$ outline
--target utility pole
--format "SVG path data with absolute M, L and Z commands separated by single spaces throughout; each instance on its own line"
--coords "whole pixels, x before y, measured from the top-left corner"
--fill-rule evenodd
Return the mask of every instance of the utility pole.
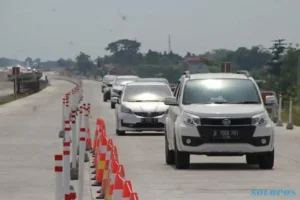
M 168 50 L 170 54 L 171 51 L 171 35 L 169 33 L 168 38 Z

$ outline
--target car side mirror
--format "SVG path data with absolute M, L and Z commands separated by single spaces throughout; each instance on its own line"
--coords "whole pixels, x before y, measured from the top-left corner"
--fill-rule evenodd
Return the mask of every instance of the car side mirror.
M 178 103 L 175 97 L 166 97 L 164 101 L 165 106 L 166 105 L 173 106 L 178 106 Z
M 111 102 L 118 104 L 120 103 L 119 98 L 117 97 L 112 97 L 111 100 Z
M 269 95 L 270 96 L 266 96 L 265 100 L 266 98 L 266 102 L 265 103 L 270 105 L 271 104 L 276 104 L 277 100 L 276 102 L 276 97 L 272 95 L 273 96 Z

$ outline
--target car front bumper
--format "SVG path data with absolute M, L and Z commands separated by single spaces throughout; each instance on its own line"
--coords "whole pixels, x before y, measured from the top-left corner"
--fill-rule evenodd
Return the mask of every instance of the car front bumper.
M 153 124 L 146 124 L 141 122 L 142 119 L 145 119 L 145 117 L 139 116 L 134 114 L 126 113 L 119 112 L 118 115 L 117 122 L 118 120 L 118 129 L 121 131 L 164 131 L 165 127 L 165 118 L 166 118 L 165 114 L 159 116 L 153 117 L 151 118 L 156 119 L 157 119 L 157 123 Z
M 211 136 L 207 136 L 209 132 L 207 128 L 200 127 L 189 126 L 183 123 L 176 123 L 176 142 L 178 150 L 191 153 L 192 154 L 207 154 L 214 153 L 223 154 L 238 153 L 242 154 L 263 152 L 272 151 L 274 147 L 274 130 L 272 125 L 258 126 L 240 127 L 240 133 L 244 138 L 240 140 L 233 141 L 213 140 Z

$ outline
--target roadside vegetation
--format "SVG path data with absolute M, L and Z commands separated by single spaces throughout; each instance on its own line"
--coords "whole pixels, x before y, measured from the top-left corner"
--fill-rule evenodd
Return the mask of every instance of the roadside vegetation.
M 274 90 L 278 96 L 282 92 L 283 98 L 283 104 L 282 117 L 286 122 L 288 115 L 289 98 L 293 96 L 293 123 L 300 126 L 300 66 L 300 49 L 298 44 L 285 43 L 285 40 L 275 40 L 270 48 L 259 45 L 254 46 L 250 48 L 240 47 L 235 50 L 223 49 L 217 49 L 201 54 L 188 52 L 183 56 L 171 51 L 169 52 L 160 52 L 150 49 L 145 53 L 140 52 L 141 43 L 135 40 L 121 39 L 107 44 L 106 50 L 111 54 L 103 57 L 92 58 L 87 54 L 81 51 L 74 60 L 61 58 L 56 61 L 49 61 L 43 62 L 39 59 L 26 58 L 27 63 L 31 62 L 36 64 L 37 68 L 42 67 L 49 70 L 51 66 L 63 68 L 66 73 L 71 74 L 81 74 L 87 76 L 102 77 L 107 74 L 135 74 L 141 77 L 166 77 L 171 83 L 176 82 L 182 73 L 189 68 L 184 59 L 190 57 L 198 58 L 203 64 L 207 65 L 211 72 L 219 72 L 221 67 L 221 62 L 232 62 L 232 71 L 239 70 L 248 70 L 256 80 L 261 80 L 260 85 L 261 90 Z M 15 60 L 0 59 L 0 66 L 3 66 L 3 62 L 18 62 Z

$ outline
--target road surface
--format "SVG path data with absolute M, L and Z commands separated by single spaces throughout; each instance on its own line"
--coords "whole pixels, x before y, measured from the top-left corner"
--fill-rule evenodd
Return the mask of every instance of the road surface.
M 297 197 L 288 197 L 288 199 L 300 199 L 300 127 L 291 131 L 286 131 L 284 127 L 277 130 L 276 145 L 276 157 L 274 170 L 268 171 L 264 171 L 257 168 L 246 165 L 245 157 L 218 157 L 196 156 L 191 156 L 191 169 L 187 170 L 177 170 L 172 167 L 165 164 L 164 155 L 164 137 L 161 135 L 148 135 L 139 133 L 122 136 L 115 135 L 115 119 L 114 110 L 110 108 L 110 103 L 103 103 L 102 96 L 99 82 L 89 81 L 84 81 L 84 86 L 85 96 L 90 102 L 92 106 L 92 115 L 95 122 L 95 117 L 99 116 L 104 118 L 106 122 L 107 132 L 117 145 L 118 149 L 120 162 L 125 165 L 125 172 L 128 178 L 132 181 L 134 189 L 139 192 L 140 199 L 145 200 L 193 200 L 200 199 L 221 200 L 275 199 L 274 197 L 264 197 L 260 198 L 251 196 L 251 189 L 294 189 L 298 191 Z M 278 199 L 287 199 L 287 197 L 280 196 L 275 198 Z
M 245 165 L 245 157 L 218 157 L 192 156 L 192 164 L 190 170 L 177 170 L 165 164 L 164 157 L 164 137 L 160 135 L 131 134 L 124 136 L 115 136 L 115 125 L 114 110 L 110 109 L 110 104 L 102 101 L 101 86 L 99 82 L 91 81 L 84 81 L 84 101 L 91 104 L 92 112 L 91 127 L 94 131 L 97 116 L 106 120 L 107 133 L 114 141 L 118 148 L 120 163 L 124 164 L 126 177 L 132 181 L 133 189 L 139 193 L 139 200 L 196 200 L 206 199 L 215 200 L 286 199 L 299 199 L 300 191 L 300 128 L 287 132 L 284 128 L 278 128 L 276 142 L 276 158 L 274 170 L 265 171 Z M 62 151 L 61 141 L 57 136 L 60 127 L 61 105 L 61 97 L 74 85 L 68 82 L 52 80 L 51 86 L 38 93 L 11 103 L 0 106 L 0 200 L 27 200 L 54 199 L 54 186 L 53 155 Z M 251 196 L 251 189 L 294 189 L 298 192 L 297 197 L 264 197 L 260 198 Z M 90 189 L 88 177 L 88 169 L 86 165 L 85 176 L 85 200 L 91 199 Z M 96 188 L 92 188 L 92 197 L 96 196 Z M 72 184 L 76 187 L 76 181 Z
M 22 99 L 0 106 L 0 185 L 0 200 L 38 200 L 42 199 L 47 200 L 53 200 L 55 196 L 54 154 L 62 154 L 62 141 L 58 138 L 58 134 L 61 124 L 61 104 L 63 95 L 75 85 L 64 81 L 58 81 L 52 80 L 50 86 L 38 93 Z M 88 168 L 86 169 L 85 200 L 90 199 L 89 186 L 87 177 L 88 173 Z M 72 184 L 76 187 L 76 182 Z

